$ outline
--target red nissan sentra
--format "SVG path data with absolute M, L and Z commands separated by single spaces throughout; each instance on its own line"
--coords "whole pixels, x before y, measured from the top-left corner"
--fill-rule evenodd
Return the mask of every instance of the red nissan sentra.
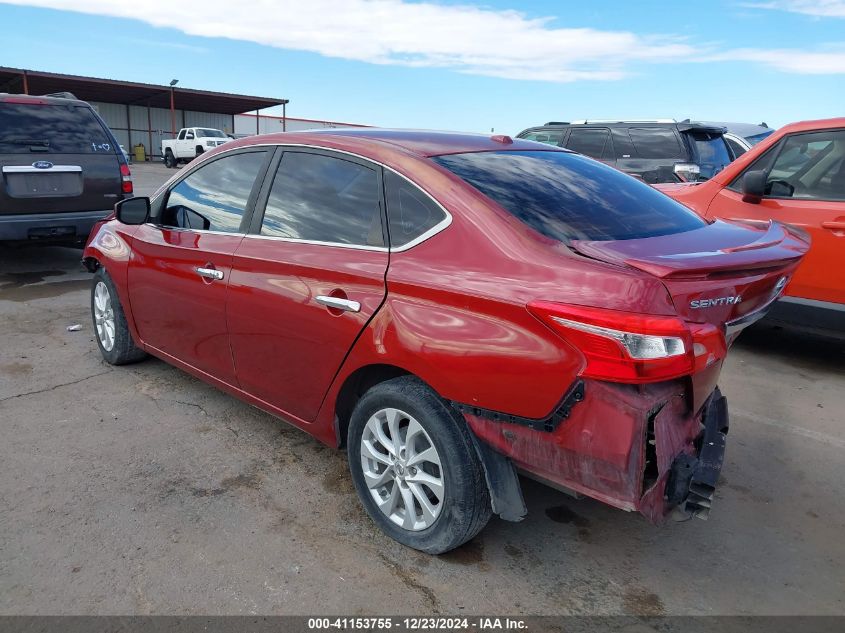
M 722 464 L 728 423 L 726 402 L 716 385 L 729 345 L 742 328 L 762 317 L 781 292 L 809 246 L 803 232 L 774 222 L 762 227 L 722 221 L 708 222 L 651 187 L 601 163 L 561 149 L 508 137 L 371 129 L 266 135 L 232 142 L 204 154 L 149 198 L 120 201 L 114 218 L 97 226 L 83 256 L 94 276 L 91 303 L 98 345 L 106 361 L 119 365 L 153 354 L 347 451 L 352 478 L 363 506 L 382 530 L 401 543 L 433 554 L 449 551 L 476 535 L 493 513 L 517 521 L 526 513 L 517 472 L 659 521 L 672 509 L 706 518 Z

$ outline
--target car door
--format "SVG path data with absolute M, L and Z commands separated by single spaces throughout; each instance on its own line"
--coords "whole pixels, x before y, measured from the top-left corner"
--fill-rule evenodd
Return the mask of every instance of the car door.
M 771 219 L 799 226 L 811 235 L 811 249 L 795 274 L 787 290 L 787 295 L 824 302 L 845 303 L 845 279 L 842 272 L 845 268 L 845 130 L 828 130 L 787 135 L 777 144 L 751 164 L 748 168 L 717 194 L 709 206 L 709 215 L 731 219 L 746 219 L 764 221 Z M 767 171 L 766 195 L 759 204 L 742 201 L 742 179 L 747 171 Z
M 238 381 L 242 389 L 286 414 L 307 421 L 313 421 L 332 380 L 360 332 L 382 304 L 386 293 L 385 278 L 389 256 L 383 224 L 381 169 L 376 165 L 347 155 L 318 150 L 283 148 L 278 153 L 262 193 L 251 230 L 235 252 L 227 300 L 228 328 Z
M 237 385 L 226 326 L 225 300 L 234 251 L 243 238 L 270 154 L 267 149 L 246 149 L 220 155 L 202 163 L 169 188 L 155 205 L 151 222 L 140 226 L 134 236 L 128 274 L 128 283 L 132 313 L 141 339 L 160 352 L 227 383 Z

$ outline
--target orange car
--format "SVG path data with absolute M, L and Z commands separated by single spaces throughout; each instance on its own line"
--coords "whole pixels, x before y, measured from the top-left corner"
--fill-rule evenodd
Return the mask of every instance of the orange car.
M 789 283 L 784 296 L 770 313 L 772 319 L 810 328 L 845 333 L 845 117 L 789 124 L 771 135 L 706 182 L 655 185 L 660 190 L 706 217 L 757 222 L 774 220 L 798 226 L 811 236 L 811 249 Z

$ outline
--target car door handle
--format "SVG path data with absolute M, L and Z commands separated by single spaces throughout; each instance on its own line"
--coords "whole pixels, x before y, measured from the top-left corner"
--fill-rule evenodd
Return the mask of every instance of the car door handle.
M 838 231 L 845 231 L 845 221 L 827 221 L 822 223 L 822 227 L 829 230 Z
M 321 295 L 314 298 L 316 302 L 327 307 L 350 312 L 360 312 L 361 306 L 359 302 L 332 296 Z
M 197 267 L 196 270 L 197 274 L 201 277 L 214 280 L 222 280 L 224 277 L 224 273 L 220 271 L 213 268 Z

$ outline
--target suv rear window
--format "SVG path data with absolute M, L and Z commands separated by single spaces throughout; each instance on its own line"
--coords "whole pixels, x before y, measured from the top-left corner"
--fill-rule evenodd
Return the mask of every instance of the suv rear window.
M 695 146 L 696 152 L 698 157 L 697 161 L 700 167 L 700 178 L 703 180 L 709 179 L 723 170 L 726 165 L 732 162 L 726 143 L 722 135 L 718 134 L 703 132 L 689 132 Z
M 51 105 L 8 103 L 0 102 L 0 154 L 27 154 L 38 151 L 29 148 L 42 148 L 51 153 L 116 153 L 114 142 L 106 132 L 102 124 L 89 107 L 73 105 Z
M 545 236 L 566 243 L 572 240 L 618 240 L 643 238 L 684 232 L 702 227 L 706 224 L 698 215 L 648 185 L 613 168 L 572 153 L 560 151 L 506 151 L 457 154 L 434 157 L 434 161 L 466 181 L 524 223 Z

